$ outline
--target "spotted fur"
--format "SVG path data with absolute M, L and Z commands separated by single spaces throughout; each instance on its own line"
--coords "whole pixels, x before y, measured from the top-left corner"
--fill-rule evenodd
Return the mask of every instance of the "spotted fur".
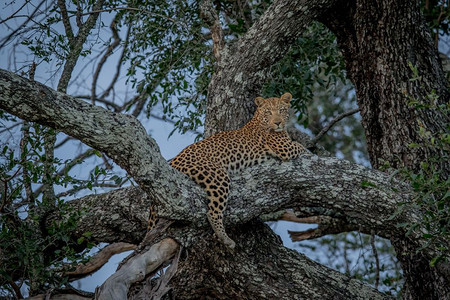
M 230 187 L 230 173 L 262 162 L 270 156 L 274 156 L 284 160 L 288 160 L 309 152 L 300 144 L 291 140 L 285 129 L 289 116 L 288 111 L 292 97 L 291 93 L 285 93 L 279 98 L 268 98 L 256 97 L 255 102 L 257 109 L 251 121 L 241 128 L 237 130 L 221 132 L 187 147 L 170 162 L 171 166 L 190 177 L 206 191 L 209 200 L 208 209 L 208 219 L 218 238 L 229 248 L 235 248 L 235 242 L 226 234 L 223 224 L 223 213 L 226 208 L 228 195 Z M 150 226 L 154 224 L 154 214 Z

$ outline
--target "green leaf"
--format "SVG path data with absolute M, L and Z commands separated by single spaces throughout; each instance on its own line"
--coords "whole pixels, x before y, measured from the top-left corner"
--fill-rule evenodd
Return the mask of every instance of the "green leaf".
M 374 183 L 364 180 L 361 182 L 361 186 L 364 187 L 372 187 L 376 188 L 377 187 Z

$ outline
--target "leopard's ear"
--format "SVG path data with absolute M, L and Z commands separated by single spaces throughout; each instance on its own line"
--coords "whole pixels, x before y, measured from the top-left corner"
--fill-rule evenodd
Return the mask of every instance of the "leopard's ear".
M 288 93 L 284 93 L 280 98 L 283 102 L 287 103 L 291 103 L 289 102 L 292 100 L 292 96 L 291 94 L 287 92 Z
M 262 105 L 264 102 L 264 98 L 262 97 L 256 97 L 254 101 L 255 103 L 258 107 Z

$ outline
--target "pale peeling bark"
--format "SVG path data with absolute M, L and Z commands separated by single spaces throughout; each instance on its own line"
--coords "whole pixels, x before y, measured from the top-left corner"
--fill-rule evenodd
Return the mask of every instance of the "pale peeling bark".
M 96 292 L 96 299 L 101 300 L 118 300 L 127 299 L 128 290 L 132 283 L 144 280 L 145 276 L 163 264 L 173 256 L 179 248 L 178 243 L 172 239 L 168 238 L 154 245 L 147 251 L 137 255 L 131 260 L 130 260 L 111 276 L 106 281 Z

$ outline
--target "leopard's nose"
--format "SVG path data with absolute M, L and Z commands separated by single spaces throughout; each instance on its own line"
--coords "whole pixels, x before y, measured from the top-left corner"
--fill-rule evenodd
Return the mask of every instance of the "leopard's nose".
M 277 121 L 273 123 L 275 123 L 275 125 L 279 126 L 281 123 L 281 121 Z

